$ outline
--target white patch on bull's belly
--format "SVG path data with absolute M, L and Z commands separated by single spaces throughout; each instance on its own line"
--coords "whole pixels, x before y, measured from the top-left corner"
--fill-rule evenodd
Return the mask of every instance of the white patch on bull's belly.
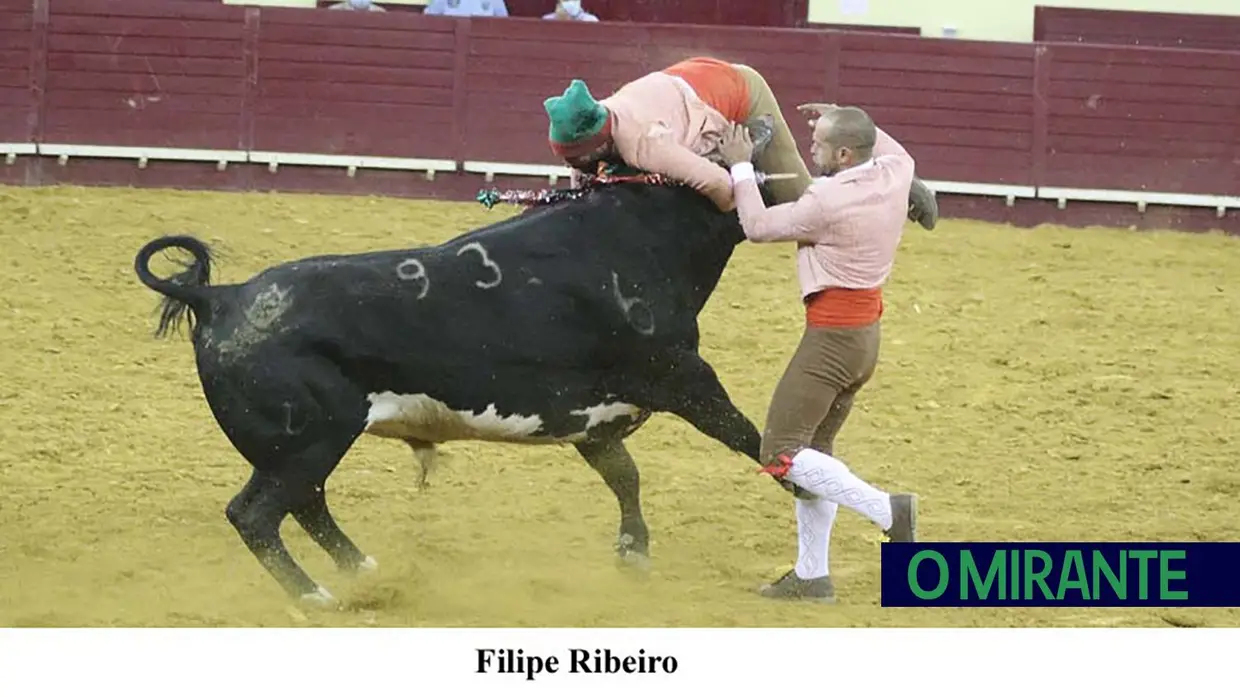
M 618 402 L 612 403 L 603 403 L 580 410 L 574 410 L 571 414 L 587 417 L 586 431 L 600 424 L 609 422 L 621 417 L 630 417 L 636 419 L 640 413 L 640 409 L 632 405 Z
M 500 415 L 493 403 L 480 413 L 464 410 L 453 410 L 443 403 L 424 394 L 398 394 L 388 391 L 367 395 L 371 405 L 367 417 L 366 432 L 380 437 L 410 439 L 433 443 L 463 440 L 540 444 L 573 443 L 583 441 L 589 429 L 625 416 L 635 418 L 641 413 L 637 407 L 621 403 L 603 403 L 571 412 L 586 417 L 587 423 L 583 431 L 561 437 L 536 435 L 543 424 L 539 415 Z

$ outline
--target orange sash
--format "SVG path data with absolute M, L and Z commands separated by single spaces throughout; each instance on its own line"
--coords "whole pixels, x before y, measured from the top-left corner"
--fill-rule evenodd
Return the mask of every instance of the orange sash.
M 818 327 L 853 327 L 869 325 L 880 319 L 884 309 L 881 288 L 862 289 L 829 288 L 813 294 L 806 300 L 806 321 L 808 325 Z

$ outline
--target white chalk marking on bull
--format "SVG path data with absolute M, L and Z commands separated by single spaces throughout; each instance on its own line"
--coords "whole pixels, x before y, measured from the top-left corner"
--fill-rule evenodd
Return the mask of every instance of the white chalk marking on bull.
M 292 402 L 285 401 L 283 404 L 285 411 L 285 432 L 289 435 L 297 435 L 304 431 L 306 426 L 306 420 L 303 418 L 301 425 L 295 425 L 294 422 L 295 411 Z
M 279 321 L 292 305 L 289 290 L 281 287 L 273 283 L 255 295 L 251 303 L 244 311 L 243 320 L 226 336 L 214 336 L 214 344 L 221 358 L 230 361 L 279 331 Z
M 614 296 L 632 327 L 642 335 L 649 336 L 653 334 L 655 329 L 653 314 L 641 298 L 627 298 L 621 293 L 618 275 L 613 269 L 612 274 Z M 633 308 L 640 306 L 646 310 L 647 322 L 641 322 L 633 317 Z
M 475 285 L 480 288 L 487 289 L 498 286 L 502 281 L 502 272 L 498 264 L 491 260 L 486 250 L 480 243 L 473 242 L 463 246 L 457 253 L 457 257 L 463 254 L 467 251 L 475 251 L 481 256 L 483 265 L 487 268 L 492 270 L 495 275 L 495 280 L 489 283 L 476 280 Z
M 424 266 L 421 261 L 415 258 L 408 258 L 396 266 L 396 273 L 399 279 L 403 281 L 422 281 L 422 286 L 417 298 L 418 300 L 425 298 L 429 290 L 429 280 Z

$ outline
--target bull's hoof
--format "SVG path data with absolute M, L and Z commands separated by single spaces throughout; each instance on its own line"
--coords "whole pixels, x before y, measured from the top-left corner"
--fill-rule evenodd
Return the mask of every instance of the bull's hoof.
M 339 601 L 333 596 L 324 587 L 320 586 L 313 592 L 301 595 L 299 599 L 302 604 L 306 606 L 321 609 L 338 609 L 340 605 Z
M 648 574 L 651 567 L 651 561 L 647 552 L 643 549 L 639 549 L 633 536 L 628 534 L 622 534 L 618 540 L 615 549 L 617 556 L 616 560 L 617 566 L 623 570 L 636 572 L 642 575 Z
M 643 577 L 649 574 L 651 570 L 652 563 L 650 559 L 647 555 L 636 552 L 631 552 L 617 556 L 616 563 L 618 568 L 625 572 L 634 573 Z

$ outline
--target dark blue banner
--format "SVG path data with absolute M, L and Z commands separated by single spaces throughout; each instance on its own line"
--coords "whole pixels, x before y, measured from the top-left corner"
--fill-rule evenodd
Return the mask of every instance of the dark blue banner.
M 923 543 L 882 543 L 881 606 L 889 607 L 1240 607 L 1240 543 L 1127 543 L 1051 542 L 1043 543 L 931 542 Z

